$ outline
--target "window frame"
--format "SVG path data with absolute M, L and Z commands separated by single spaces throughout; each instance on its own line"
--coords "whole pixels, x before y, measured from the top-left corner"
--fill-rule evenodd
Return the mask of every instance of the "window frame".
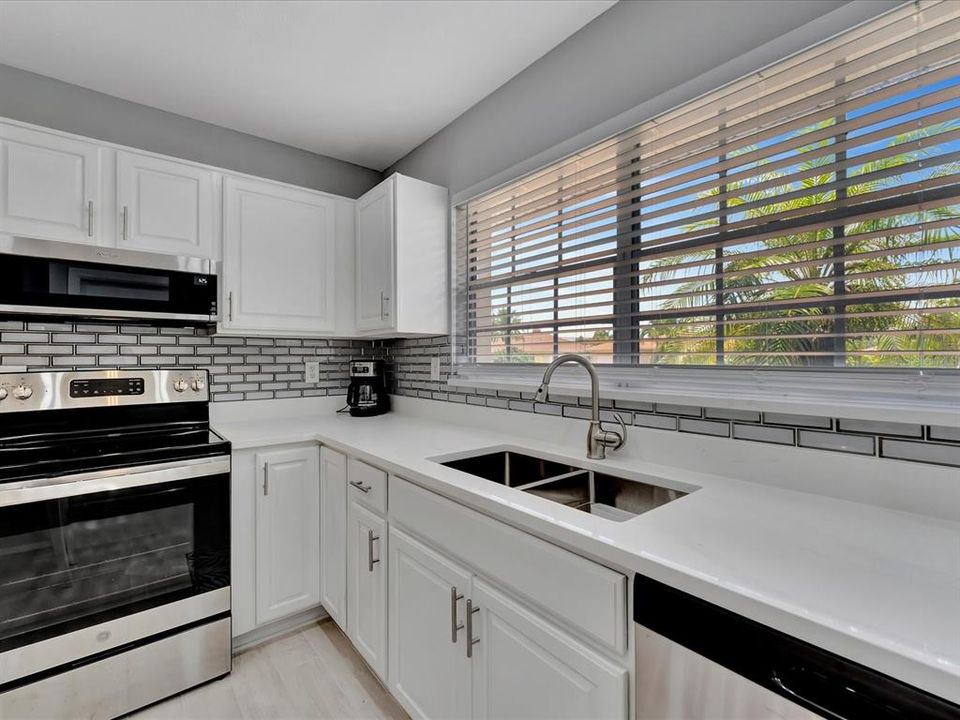
M 837 390 L 845 397 L 844 416 L 878 419 L 906 413 L 922 422 L 960 426 L 960 368 L 870 368 L 838 366 L 834 355 L 833 364 L 808 367 L 733 366 L 729 365 L 701 366 L 621 364 L 597 365 L 604 397 L 665 402 L 724 402 L 724 406 L 756 410 L 785 410 L 815 414 L 838 413 Z M 536 387 L 545 365 L 536 363 L 486 363 L 464 362 L 466 346 L 477 340 L 466 333 L 467 301 L 464 270 L 459 261 L 466 251 L 466 233 L 457 220 L 468 200 L 509 185 L 563 160 L 561 156 L 487 189 L 454 198 L 451 217 L 455 251 L 452 258 L 453 336 L 451 351 L 454 372 L 448 383 L 454 387 L 497 389 L 524 392 Z M 612 328 L 614 359 L 632 354 L 638 340 L 637 312 L 639 307 L 638 284 L 617 282 L 629 276 L 634 266 L 626 263 L 615 267 L 612 290 L 615 320 L 627 316 Z M 561 394 L 583 396 L 588 385 L 572 376 L 565 381 L 557 374 Z M 618 239 L 618 260 L 636 258 L 638 246 Z M 763 71 L 762 67 L 704 93 L 701 98 Z M 564 152 L 562 156 L 571 157 L 605 141 L 597 140 L 574 152 Z M 833 274 L 844 275 L 844 260 L 834 264 Z M 722 305 L 723 286 L 717 283 L 718 307 Z M 897 11 L 899 7 L 861 24 L 866 24 Z M 629 224 L 636 212 L 617 223 Z M 606 140 L 615 139 L 623 129 L 607 136 Z M 843 298 L 833 300 L 837 307 L 845 305 Z M 839 295 L 843 295 L 844 283 L 839 280 Z M 843 254 L 842 234 L 837 236 Z M 770 64 L 777 65 L 793 55 Z M 693 97 L 680 105 L 695 102 Z

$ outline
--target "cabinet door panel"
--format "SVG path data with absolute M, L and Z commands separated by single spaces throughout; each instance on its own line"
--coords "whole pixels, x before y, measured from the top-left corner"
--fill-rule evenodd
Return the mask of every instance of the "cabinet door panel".
M 263 624 L 320 604 L 319 567 L 320 561 L 318 455 L 316 447 L 257 454 L 256 522 L 257 544 L 257 624 Z
M 350 502 L 348 526 L 350 537 L 348 541 L 348 635 L 361 655 L 369 665 L 382 679 L 386 679 L 386 571 L 386 522 L 354 500 Z
M 347 628 L 348 616 L 346 601 L 347 593 L 347 458 L 342 454 L 325 447 L 320 450 L 321 464 L 320 489 L 321 505 L 321 603 L 328 613 L 341 628 Z
M 48 239 L 96 245 L 99 239 L 100 187 L 100 149 L 95 144 L 17 127 L 0 125 L 0 151 L 2 155 L 2 170 L 0 174 L 0 231 Z
M 118 189 L 118 204 L 120 208 L 119 244 L 124 247 L 159 252 L 207 257 L 212 256 L 214 187 L 213 171 L 186 164 L 139 154 L 119 151 L 117 155 Z
M 392 181 L 386 181 L 358 200 L 356 208 L 357 261 L 357 329 L 362 330 L 388 329 L 394 325 L 394 185 Z
M 471 596 L 475 607 L 480 608 L 474 619 L 474 637 L 479 641 L 473 649 L 473 716 L 475 720 L 511 719 L 574 720 L 586 718 L 626 720 L 628 691 L 626 670 L 610 662 L 481 580 L 474 578 Z
M 389 532 L 389 689 L 412 717 L 439 720 L 457 720 L 470 717 L 470 668 L 466 656 L 464 632 L 458 630 L 456 643 L 452 638 L 453 617 L 451 603 L 451 588 L 468 597 L 470 576 L 466 570 L 392 527 Z M 458 618 L 462 622 L 466 599 L 456 602 Z
M 335 202 L 328 197 L 307 191 L 295 190 L 265 182 L 224 178 L 224 273 L 227 315 L 223 326 L 238 330 L 324 332 L 334 329 L 335 236 Z

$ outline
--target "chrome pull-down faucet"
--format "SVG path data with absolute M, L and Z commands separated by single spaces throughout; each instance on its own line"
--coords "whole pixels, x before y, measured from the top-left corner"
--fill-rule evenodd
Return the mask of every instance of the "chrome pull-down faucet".
M 575 363 L 584 367 L 590 376 L 591 384 L 591 418 L 587 438 L 587 459 L 605 459 L 607 446 L 616 451 L 626 443 L 626 426 L 620 415 L 614 415 L 621 426 L 619 431 L 604 429 L 600 420 L 599 411 L 599 382 L 597 374 L 591 362 L 581 355 L 573 354 L 565 354 L 559 356 L 547 367 L 540 386 L 533 400 L 540 402 L 546 401 L 551 377 L 558 366 L 568 363 Z

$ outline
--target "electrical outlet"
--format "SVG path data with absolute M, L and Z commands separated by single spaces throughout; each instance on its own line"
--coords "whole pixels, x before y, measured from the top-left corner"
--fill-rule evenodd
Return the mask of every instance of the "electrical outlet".
M 320 365 L 319 361 L 307 361 L 305 364 L 305 381 L 309 383 L 317 383 L 320 379 Z
M 441 379 L 440 373 L 441 361 L 440 357 L 431 357 L 431 381 L 440 381 Z

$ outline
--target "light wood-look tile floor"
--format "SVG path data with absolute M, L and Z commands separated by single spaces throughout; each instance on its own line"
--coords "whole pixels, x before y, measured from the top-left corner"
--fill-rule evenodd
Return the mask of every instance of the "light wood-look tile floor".
M 131 720 L 409 720 L 408 716 L 381 685 L 337 626 L 330 619 L 276 639 L 235 656 L 231 675 L 155 705 L 129 716 Z

